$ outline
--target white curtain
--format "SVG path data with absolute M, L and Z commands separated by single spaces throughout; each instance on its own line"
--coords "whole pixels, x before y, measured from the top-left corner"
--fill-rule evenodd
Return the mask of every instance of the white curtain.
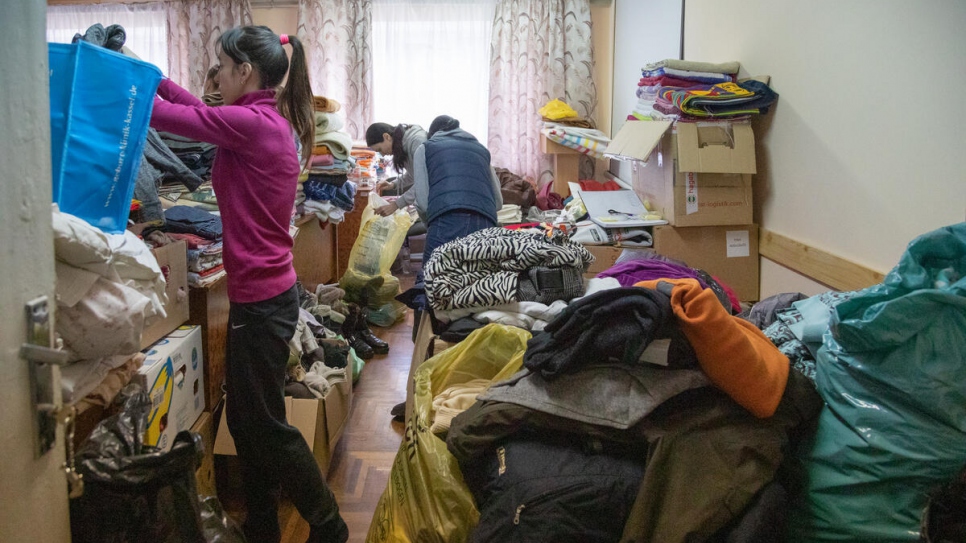
M 161 2 L 141 4 L 125 4 L 115 3 L 109 4 L 48 6 L 47 11 L 47 42 L 70 43 L 76 33 L 84 34 L 90 26 L 99 23 L 106 27 L 116 23 L 125 29 L 126 39 L 126 46 L 143 60 L 157 66 L 164 74 L 168 74 L 168 42 L 167 23 L 164 6 Z
M 372 0 L 373 108 L 375 120 L 392 124 L 405 123 L 418 124 L 428 129 L 430 123 L 437 115 L 446 114 L 458 119 L 462 127 L 486 144 L 488 125 L 490 42 L 496 0 Z
M 543 121 L 537 111 L 551 99 L 558 98 L 573 107 L 579 115 L 592 121 L 597 107 L 597 90 L 593 77 L 594 63 L 589 0 L 500 0 L 497 5 L 493 28 L 490 74 L 489 115 L 490 122 L 488 144 L 495 166 L 504 167 L 542 186 L 552 177 L 551 156 L 539 152 L 539 136 Z M 581 167 L 581 178 L 592 175 L 592 163 L 589 159 Z
M 222 33 L 234 27 L 252 24 L 252 14 L 249 0 L 167 0 L 165 4 L 167 13 L 168 40 L 170 45 L 168 53 L 170 72 L 165 72 L 171 79 L 197 96 L 202 96 L 204 82 L 207 71 L 218 63 L 216 52 L 216 44 Z
M 371 44 L 372 6 L 370 0 L 298 0 L 298 37 L 305 47 L 309 66 L 309 74 L 314 94 L 337 100 L 342 106 L 341 113 L 345 121 L 345 131 L 355 140 L 364 139 L 365 130 L 372 121 L 372 63 Z

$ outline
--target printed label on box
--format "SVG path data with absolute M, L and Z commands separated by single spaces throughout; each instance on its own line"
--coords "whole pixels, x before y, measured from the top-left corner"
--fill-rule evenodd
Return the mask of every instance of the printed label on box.
M 694 171 L 685 173 L 686 181 L 685 195 L 686 201 L 686 214 L 689 215 L 698 212 L 698 194 L 697 175 Z
M 749 233 L 746 229 L 739 231 L 726 231 L 727 255 L 728 258 L 743 257 L 750 257 L 750 248 Z

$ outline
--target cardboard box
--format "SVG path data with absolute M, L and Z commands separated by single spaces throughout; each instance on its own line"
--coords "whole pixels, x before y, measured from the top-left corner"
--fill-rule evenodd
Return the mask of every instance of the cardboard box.
M 182 326 L 144 351 L 146 357 L 142 366 L 135 378 L 149 394 L 152 404 L 144 439 L 144 443 L 166 450 L 170 448 L 176 434 L 180 431 L 190 429 L 204 411 L 204 378 L 201 330 L 198 326 Z
M 183 240 L 154 249 L 152 251 L 166 280 L 166 288 L 167 302 L 163 305 L 167 316 L 163 319 L 157 319 L 143 329 L 141 339 L 141 349 L 144 349 L 161 339 L 187 321 L 189 317 L 189 306 L 186 244 Z
M 658 253 L 684 262 L 689 266 L 704 270 L 733 289 L 741 301 L 757 301 L 759 297 L 759 275 L 758 226 L 754 224 L 736 226 L 732 225 L 720 226 L 686 227 L 658 226 L 653 228 L 654 250 Z
M 335 448 L 345 429 L 351 407 L 352 393 L 351 379 L 344 383 L 340 383 L 332 387 L 324 399 L 297 399 L 290 397 L 285 397 L 286 417 L 289 423 L 300 431 L 315 456 L 318 465 L 323 474 L 327 474 Z M 225 409 L 222 414 L 215 440 L 214 453 L 221 455 L 237 455 L 235 445 L 227 425 Z M 226 397 L 226 402 L 231 402 L 230 398 Z
M 626 123 L 606 151 L 625 159 L 637 161 L 632 171 L 632 187 L 649 208 L 660 213 L 672 226 L 744 225 L 753 222 L 753 191 L 751 174 L 755 173 L 754 135 L 750 125 L 725 123 L 701 124 L 639 121 Z
M 191 428 L 191 431 L 200 435 L 204 446 L 204 455 L 200 464 L 196 472 L 197 493 L 202 496 L 216 496 L 214 456 L 214 426 L 211 413 L 205 410 Z
M 616 261 L 623 251 L 623 247 L 611 246 L 597 246 L 585 245 L 584 247 L 595 257 L 595 261 L 593 262 L 585 273 L 585 276 L 594 277 L 596 274 L 606 270 L 613 266 Z

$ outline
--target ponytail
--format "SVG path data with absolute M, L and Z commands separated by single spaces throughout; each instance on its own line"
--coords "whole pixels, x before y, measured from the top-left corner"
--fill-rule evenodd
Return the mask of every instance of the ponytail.
M 302 145 L 302 159 L 306 161 L 311 154 L 315 136 L 315 116 L 313 106 L 313 96 L 308 74 L 308 68 L 303 46 L 299 39 L 290 34 L 287 38 L 293 50 L 288 73 L 288 79 L 286 84 L 279 93 L 277 99 L 279 111 L 292 125 Z
M 395 128 L 392 134 L 393 141 L 392 145 L 393 165 L 397 173 L 402 173 L 404 168 L 408 168 L 409 157 L 403 145 L 406 131 L 412 126 L 407 124 L 398 124 Z
M 308 75 L 308 69 L 303 46 L 296 36 L 283 35 L 279 36 L 266 26 L 246 26 L 229 29 L 219 37 L 219 46 L 236 64 L 251 63 L 260 75 L 262 88 L 275 89 L 279 87 L 288 71 L 288 80 L 286 86 L 279 91 L 276 97 L 277 108 L 280 114 L 289 121 L 298 136 L 302 146 L 302 158 L 307 162 L 314 142 L 315 122 L 312 102 L 313 98 Z M 287 57 L 283 48 L 284 44 L 291 44 L 293 51 L 291 62 Z

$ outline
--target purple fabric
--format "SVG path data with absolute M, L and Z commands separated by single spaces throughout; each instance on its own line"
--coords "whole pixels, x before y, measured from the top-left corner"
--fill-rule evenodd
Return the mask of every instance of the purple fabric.
M 598 278 L 612 277 L 618 280 L 622 287 L 629 287 L 641 281 L 661 279 L 692 278 L 697 280 L 703 289 L 709 287 L 698 275 L 696 271 L 687 267 L 655 259 L 643 259 L 641 260 L 634 260 L 615 265 L 597 275 Z
M 210 107 L 166 78 L 160 85 L 155 100 L 151 123 L 154 128 L 218 146 L 212 172 L 212 184 L 217 195 L 223 228 L 224 242 L 223 254 L 229 300 L 238 303 L 252 303 L 272 298 L 292 287 L 296 280 L 291 251 L 293 243 L 289 228 L 300 168 L 293 131 L 288 121 L 277 112 L 274 90 L 262 90 L 242 95 L 231 105 Z

